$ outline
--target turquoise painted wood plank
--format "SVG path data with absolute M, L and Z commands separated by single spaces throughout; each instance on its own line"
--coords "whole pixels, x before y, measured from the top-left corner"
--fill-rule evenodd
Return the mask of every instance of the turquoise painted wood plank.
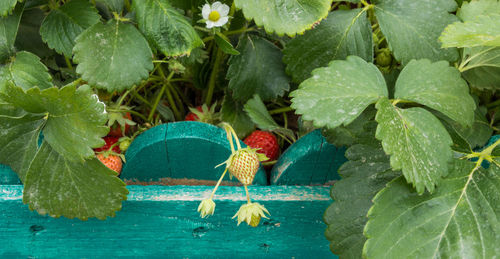
M 149 130 L 140 135 L 131 145 L 126 154 L 126 158 L 127 162 L 121 175 L 122 179 L 129 180 L 137 180 L 143 182 L 157 182 L 164 178 L 187 179 L 206 180 L 217 181 L 224 170 L 224 166 L 215 169 L 215 166 L 227 160 L 231 152 L 229 144 L 224 130 L 209 124 L 197 122 L 177 122 L 160 125 Z M 265 171 L 261 168 L 255 177 L 254 184 L 267 185 L 267 177 Z M 234 178 L 231 182 L 238 182 Z M 225 181 L 230 181 L 228 176 Z M 240 142 L 245 147 L 245 143 Z
M 117 217 L 102 221 L 92 219 L 88 221 L 71 220 L 64 218 L 57 219 L 39 216 L 36 212 L 30 212 L 22 202 L 22 185 L 0 185 L 0 238 L 2 242 L 0 249 L 0 257 L 26 257 L 43 258 L 48 257 L 67 258 L 126 257 L 225 258 L 337 258 L 330 252 L 328 242 L 323 235 L 326 227 L 322 220 L 322 214 L 331 202 L 328 187 L 280 186 L 250 186 L 249 190 L 256 201 L 266 206 L 272 214 L 271 219 L 264 219 L 256 229 L 244 225 L 236 226 L 236 222 L 231 218 L 245 199 L 243 187 L 221 187 L 215 200 L 217 204 L 215 215 L 206 219 L 201 219 L 196 211 L 199 201 L 209 194 L 212 187 L 204 186 L 128 186 L 130 191 L 129 200 L 124 203 L 122 211 L 117 213 Z
M 276 185 L 313 185 L 324 184 L 334 180 L 340 179 L 337 172 L 339 168 L 346 160 L 344 154 L 346 148 L 338 148 L 328 142 L 321 134 L 320 130 L 315 130 L 300 139 L 287 149 L 282 155 L 274 166 L 271 172 L 271 184 Z
M 21 183 L 16 173 L 12 171 L 10 167 L 5 165 L 0 164 L 0 185 L 6 184 L 4 185 L 15 184 L 19 184 Z

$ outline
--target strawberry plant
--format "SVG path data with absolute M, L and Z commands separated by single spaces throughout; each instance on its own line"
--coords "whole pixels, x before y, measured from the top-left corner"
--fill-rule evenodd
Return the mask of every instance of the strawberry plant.
M 299 137 L 319 127 L 330 143 L 347 147 L 346 157 L 350 160 L 338 172 L 343 178 L 332 187 L 333 204 L 325 211 L 326 237 L 331 243 L 332 252 L 343 258 L 458 257 L 490 258 L 500 253 L 499 192 L 498 141 L 486 145 L 491 136 L 499 132 L 498 114 L 500 107 L 497 90 L 500 86 L 500 2 L 496 0 L 347 0 L 222 0 L 216 1 L 194 0 L 4 0 L 0 5 L 0 163 L 8 165 L 16 172 L 24 185 L 23 201 L 33 210 L 55 217 L 104 219 L 115 214 L 128 193 L 124 183 L 100 161 L 126 151 L 133 139 L 144 130 L 163 123 L 186 120 L 225 125 L 235 135 L 256 149 L 235 149 L 227 165 L 228 171 L 248 186 L 259 160 L 256 148 L 270 157 L 269 165 Z M 235 216 L 255 227 L 267 212 L 264 207 L 249 200 Z M 199 211 L 203 217 L 214 214 L 215 204 L 210 198 L 200 204 Z M 256 136 L 251 132 L 268 132 L 265 136 Z

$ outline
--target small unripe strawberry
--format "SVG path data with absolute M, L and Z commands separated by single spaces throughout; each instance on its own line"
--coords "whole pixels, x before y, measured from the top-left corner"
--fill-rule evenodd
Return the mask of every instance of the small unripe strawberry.
M 257 153 L 254 149 L 249 148 L 246 148 L 235 151 L 235 152 L 230 159 L 228 170 L 231 174 L 237 178 L 243 185 L 251 185 L 256 174 L 259 168 L 259 157 Z
M 111 154 L 106 156 L 105 154 L 97 154 L 97 158 L 107 167 L 112 170 L 118 173 L 118 176 L 121 172 L 123 164 L 121 159 L 119 156 L 113 155 Z

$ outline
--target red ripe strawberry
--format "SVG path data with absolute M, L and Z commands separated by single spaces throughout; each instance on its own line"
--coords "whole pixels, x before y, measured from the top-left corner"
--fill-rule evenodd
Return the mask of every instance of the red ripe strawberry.
M 279 145 L 276 137 L 272 133 L 263 131 L 256 130 L 250 134 L 246 139 L 245 137 L 244 143 L 250 147 L 256 149 L 260 149 L 256 152 L 267 155 L 266 156 L 270 159 L 266 161 L 272 161 L 277 159 L 279 154 Z
M 259 168 L 259 157 L 257 153 L 254 149 L 246 148 L 235 151 L 234 154 L 230 157 L 228 171 L 240 181 L 244 185 L 248 185 L 252 184 L 254 178 Z
M 106 156 L 105 154 L 97 154 L 97 158 L 106 166 L 110 169 L 118 173 L 118 176 L 121 172 L 122 168 L 123 165 L 122 160 L 119 156 L 113 155 L 111 154 Z
M 132 118 L 130 112 L 126 112 L 122 119 L 118 118 L 110 127 L 110 132 L 107 134 L 110 136 L 117 137 L 121 137 L 129 133 L 130 125 L 136 124 L 134 123 L 130 123 L 132 122 Z
M 102 139 L 104 139 L 106 143 L 103 147 L 94 149 L 95 152 L 101 152 L 109 150 L 109 149 L 111 146 L 119 141 L 119 137 L 107 136 Z M 117 153 L 121 153 L 121 151 L 118 145 L 115 145 L 112 150 Z
M 185 121 L 196 121 L 200 118 L 192 111 L 188 113 L 185 118 Z M 203 106 L 197 106 L 196 108 L 198 111 L 202 113 L 203 112 L 202 107 Z

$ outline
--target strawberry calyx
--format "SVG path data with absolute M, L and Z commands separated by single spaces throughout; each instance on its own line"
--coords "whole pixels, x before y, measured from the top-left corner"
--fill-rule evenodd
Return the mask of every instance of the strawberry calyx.
M 262 217 L 267 218 L 266 213 L 270 215 L 269 211 L 262 205 L 258 203 L 252 202 L 248 202 L 250 203 L 243 204 L 239 209 L 236 214 L 232 217 L 233 219 L 237 217 L 237 221 L 238 221 L 237 225 L 239 226 L 242 222 L 246 222 L 249 226 L 256 227 L 258 226 Z
M 113 106 L 107 109 L 108 121 L 107 125 L 110 129 L 109 135 L 118 137 L 122 137 L 128 133 L 130 126 L 137 125 L 132 119 L 130 112 L 127 112 L 132 108 L 127 106 L 123 106 L 113 107 Z
M 211 124 L 217 124 L 220 120 L 220 114 L 215 112 L 216 107 L 218 103 L 215 103 L 209 107 L 205 104 L 201 106 L 197 106 L 196 108 L 189 107 L 190 113 L 185 117 L 185 121 L 196 121 Z

